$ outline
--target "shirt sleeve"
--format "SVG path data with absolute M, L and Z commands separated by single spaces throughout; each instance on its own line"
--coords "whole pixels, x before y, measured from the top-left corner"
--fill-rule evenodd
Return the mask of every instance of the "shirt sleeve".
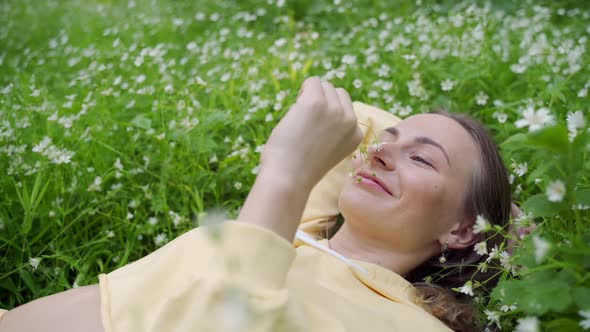
M 106 275 L 100 275 L 101 313 L 105 332 L 152 331 L 310 331 L 310 325 L 337 327 L 338 323 L 315 313 L 313 308 L 295 303 L 290 299 L 286 284 L 287 275 L 295 255 L 295 250 L 290 243 L 265 228 L 244 223 L 226 222 L 214 227 L 204 227 L 193 230 L 177 238 L 162 248 L 138 261 Z

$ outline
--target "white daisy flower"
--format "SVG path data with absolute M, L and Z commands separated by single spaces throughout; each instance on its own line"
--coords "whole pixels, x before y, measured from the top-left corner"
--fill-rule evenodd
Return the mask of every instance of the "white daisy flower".
M 502 305 L 500 308 L 501 311 L 506 312 L 512 311 L 517 309 L 516 305 L 512 304 L 510 305 Z
M 539 236 L 534 236 L 533 238 L 533 242 L 535 253 L 535 260 L 537 264 L 541 263 L 543 259 L 549 250 L 550 248 L 550 243 Z
M 159 247 L 160 246 L 168 242 L 168 238 L 166 234 L 162 233 L 159 233 L 154 239 L 154 241 L 155 245 Z
M 41 259 L 37 257 L 31 257 L 33 258 L 29 258 L 29 263 L 34 270 L 36 270 L 38 267 L 40 263 Z
M 493 117 L 497 119 L 499 123 L 503 124 L 504 123 L 507 121 L 508 115 L 506 113 L 500 112 L 494 112 L 493 115 Z
M 485 232 L 491 229 L 491 225 L 488 222 L 483 216 L 479 215 L 478 215 L 475 223 L 473 227 L 473 231 L 476 235 L 480 233 Z
M 470 280 L 465 283 L 464 286 L 463 286 L 459 288 L 459 292 L 467 295 L 472 296 L 474 295 L 472 281 Z
M 569 135 L 570 140 L 572 140 L 577 136 L 578 132 L 578 130 L 584 128 L 586 124 L 586 120 L 582 111 L 578 111 L 574 112 L 570 112 L 568 113 L 566 118 Z
M 514 332 L 538 332 L 540 329 L 540 323 L 538 318 L 536 317 L 525 317 L 518 320 L 518 323 Z
M 481 91 L 476 95 L 475 100 L 476 104 L 482 106 L 486 104 L 489 98 L 489 96 L 482 91 Z
M 484 241 L 475 244 L 474 249 L 477 253 L 479 256 L 486 255 L 488 252 L 487 247 L 487 243 Z
M 590 329 L 590 310 L 586 310 L 584 311 L 580 310 L 579 312 L 578 310 L 578 314 L 584 318 L 584 319 L 579 322 L 579 324 L 583 329 L 588 330 Z
M 455 83 L 453 80 L 447 79 L 443 81 L 442 81 L 440 85 L 441 86 L 441 90 L 445 91 L 449 91 L 453 89 L 455 85 Z
M 523 119 L 520 119 L 515 122 L 515 124 L 518 128 L 527 127 L 529 128 L 529 131 L 535 131 L 540 129 L 547 125 L 553 124 L 554 120 L 553 116 L 547 108 L 542 108 L 535 110 L 531 105 L 522 111 Z
M 362 86 L 362 81 L 359 79 L 355 79 L 353 82 L 353 86 L 357 89 L 361 88 Z
M 485 308 L 484 312 L 486 315 L 488 321 L 494 323 L 498 326 L 500 326 L 500 316 L 499 312 L 486 309 Z
M 550 182 L 546 189 L 546 196 L 547 194 L 549 200 L 553 202 L 562 202 L 564 195 L 565 197 L 566 189 L 565 185 L 561 180 L 557 180 L 555 181 Z
M 514 170 L 514 173 L 520 177 L 527 173 L 528 169 L 528 163 L 526 162 L 520 163 L 516 163 L 513 159 L 512 165 L 511 165 Z
M 157 218 L 152 216 L 153 217 L 148 218 L 148 223 L 151 225 L 156 225 L 158 223 L 158 219 Z

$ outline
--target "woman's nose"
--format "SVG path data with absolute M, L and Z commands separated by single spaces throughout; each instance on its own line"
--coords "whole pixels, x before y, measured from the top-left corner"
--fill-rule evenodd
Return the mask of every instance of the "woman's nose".
M 389 151 L 392 150 L 390 146 L 387 146 L 387 149 L 385 149 L 385 144 L 380 143 L 375 145 L 368 149 L 368 158 L 370 162 L 372 167 L 378 167 L 390 171 L 395 169 L 395 163 L 394 159 L 392 155 L 395 151 Z

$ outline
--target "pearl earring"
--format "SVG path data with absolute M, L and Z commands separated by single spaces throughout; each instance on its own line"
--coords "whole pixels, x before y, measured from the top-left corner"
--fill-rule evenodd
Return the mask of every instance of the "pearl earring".
M 442 247 L 442 253 L 440 257 L 439 258 L 439 262 L 443 264 L 446 263 L 447 260 L 446 255 L 448 248 L 448 243 L 446 240 L 445 243 Z

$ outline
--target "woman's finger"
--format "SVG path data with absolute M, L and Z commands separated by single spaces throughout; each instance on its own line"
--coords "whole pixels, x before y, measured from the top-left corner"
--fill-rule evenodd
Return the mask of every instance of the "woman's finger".
M 318 103 L 322 101 L 324 97 L 323 89 L 321 80 L 317 77 L 313 76 L 315 77 L 310 77 L 305 80 L 302 85 L 298 96 L 297 101 L 305 100 L 309 101 L 313 103 Z
M 350 96 L 346 90 L 342 88 L 336 88 L 336 90 L 340 103 L 341 106 L 348 112 L 353 112 L 354 114 L 354 111 L 352 103 Z
M 328 110 L 341 110 L 342 107 L 339 100 L 338 94 L 336 90 L 332 84 L 328 82 L 323 81 L 321 82 L 322 86 L 324 95 L 326 99 Z

